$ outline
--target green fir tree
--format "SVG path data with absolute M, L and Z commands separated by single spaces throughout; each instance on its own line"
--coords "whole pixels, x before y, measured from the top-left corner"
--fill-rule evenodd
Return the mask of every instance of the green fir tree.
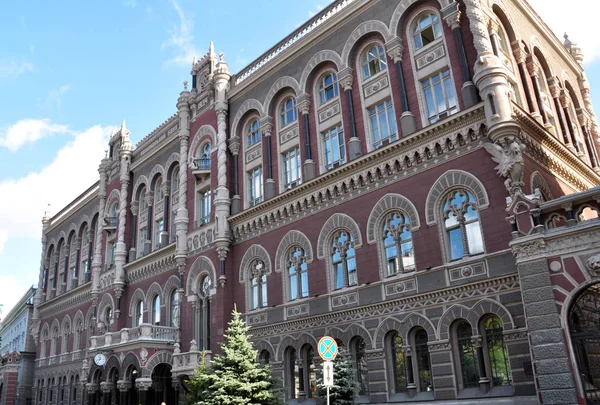
M 356 381 L 355 376 L 355 372 L 349 354 L 345 348 L 339 347 L 337 356 L 333 362 L 333 370 L 334 374 L 333 381 L 333 386 L 329 388 L 329 393 L 330 405 L 353 405 L 358 394 L 359 390 L 359 385 Z M 318 393 L 319 397 L 323 400 L 323 404 L 326 404 L 327 394 L 326 388 L 323 384 L 323 369 L 322 364 L 317 368 Z
M 258 354 L 250 341 L 249 328 L 242 319 L 241 314 L 234 309 L 231 322 L 224 336 L 226 341 L 221 345 L 223 353 L 214 357 L 210 368 L 200 366 L 196 373 L 189 382 L 192 390 L 196 392 L 198 405 L 278 405 L 283 403 L 281 391 L 271 373 L 270 367 L 261 364 L 257 359 Z

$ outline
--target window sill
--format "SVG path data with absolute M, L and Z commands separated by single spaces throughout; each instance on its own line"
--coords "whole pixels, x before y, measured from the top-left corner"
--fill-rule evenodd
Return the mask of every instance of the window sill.
M 323 109 L 325 109 L 330 106 L 334 104 L 335 102 L 340 100 L 340 96 L 339 95 L 335 97 L 334 97 L 331 99 L 322 104 L 318 105 L 317 109 L 320 111 Z M 341 115 L 341 112 L 340 113 Z
M 364 86 L 376 81 L 381 77 L 385 75 L 388 70 L 387 69 L 382 70 L 366 79 L 362 77 L 361 84 Z
M 281 132 L 287 131 L 287 130 L 292 128 L 297 125 L 298 125 L 298 119 L 296 118 L 297 119 L 289 123 L 284 126 L 280 127 L 278 131 Z
M 466 256 L 460 257 L 462 258 L 448 260 L 446 263 L 446 266 L 454 266 L 458 264 L 468 264 L 472 262 L 481 260 L 484 256 L 485 256 L 486 252 L 482 252 L 472 255 Z
M 430 401 L 435 399 L 434 395 L 434 391 L 429 391 L 425 392 L 419 392 L 411 399 L 407 393 L 399 393 L 391 394 L 389 398 L 389 402 L 409 402 L 426 401 Z
M 392 275 L 387 275 L 383 281 L 387 281 L 394 280 L 411 277 L 415 275 L 417 272 L 416 268 L 412 269 L 413 270 L 402 272 L 404 273 L 399 273 Z
M 414 48 L 414 42 L 410 42 L 414 50 L 414 59 L 416 59 L 424 54 L 428 53 L 431 49 L 438 45 L 443 43 L 443 36 L 441 36 L 441 37 L 426 45 L 425 45 L 419 49 L 418 50 Z

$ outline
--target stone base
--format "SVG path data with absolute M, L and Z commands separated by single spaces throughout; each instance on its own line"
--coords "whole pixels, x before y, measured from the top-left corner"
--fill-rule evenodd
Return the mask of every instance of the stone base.
M 272 199 L 275 195 L 275 184 L 274 179 L 267 179 L 265 183 L 265 200 Z
M 407 111 L 402 114 L 400 121 L 402 134 L 403 136 L 407 136 L 415 132 L 416 132 L 416 121 L 414 115 L 409 111 Z
M 354 160 L 355 159 L 361 156 L 361 152 L 360 139 L 356 137 L 352 137 L 348 142 L 348 161 Z
M 136 260 L 137 258 L 137 252 L 135 248 L 131 248 L 129 251 L 128 258 L 128 262 L 130 263 Z
M 169 243 L 169 236 L 168 232 L 162 232 L 160 236 L 160 243 L 161 247 L 164 247 L 168 245 Z
M 478 91 L 474 83 L 470 81 L 464 83 L 461 90 L 463 101 L 466 109 L 478 103 L 480 99 Z
M 241 210 L 241 200 L 239 195 L 234 195 L 231 200 L 231 214 L 234 215 L 240 212 Z
M 144 242 L 144 249 L 143 254 L 144 256 L 147 255 L 152 252 L 152 242 L 148 240 Z
M 316 177 L 316 166 L 313 160 L 309 159 L 308 159 L 304 162 L 303 167 L 303 171 L 304 181 L 308 181 Z

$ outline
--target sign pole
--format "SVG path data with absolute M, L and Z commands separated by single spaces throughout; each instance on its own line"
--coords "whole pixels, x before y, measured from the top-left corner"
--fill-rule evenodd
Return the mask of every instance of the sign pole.
M 329 386 L 326 387 L 327 395 L 327 405 L 330 405 L 329 390 Z

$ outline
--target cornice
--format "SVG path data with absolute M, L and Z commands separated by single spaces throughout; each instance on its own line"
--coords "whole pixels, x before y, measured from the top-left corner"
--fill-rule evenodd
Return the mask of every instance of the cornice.
M 79 210 L 84 207 L 90 202 L 94 201 L 98 197 L 99 185 L 99 180 L 90 187 L 61 210 L 50 219 L 50 224 L 45 232 L 48 234 L 62 224 L 65 219 L 72 219 L 73 212 Z
M 475 150 L 481 146 L 481 135 L 478 131 L 485 120 L 482 103 L 470 108 L 435 126 L 429 127 L 356 159 L 334 170 L 329 171 L 310 181 L 229 218 L 235 243 L 255 236 L 266 229 L 271 229 L 288 223 L 293 220 L 322 209 L 327 209 L 341 201 L 349 199 L 436 166 Z M 449 151 L 446 146 L 446 139 L 452 140 L 453 148 Z M 463 137 L 465 144 L 461 146 L 458 142 L 458 135 Z M 421 157 L 422 163 L 417 163 L 413 160 L 417 154 Z M 426 158 L 426 149 L 433 153 L 431 158 Z M 473 130 L 474 140 L 468 136 L 469 130 Z M 410 168 L 404 165 L 407 158 L 411 163 Z M 440 143 L 441 149 L 439 155 L 435 148 Z M 398 170 L 396 162 L 401 162 L 402 167 Z
M 4 318 L 0 320 L 0 324 L 3 328 L 8 327 L 8 325 L 16 319 L 19 319 L 23 314 L 26 311 L 33 308 L 33 304 L 27 304 L 27 301 L 33 297 L 37 289 L 32 286 L 28 290 L 14 306 L 8 314 Z
M 149 138 L 144 143 L 142 147 L 137 146 L 133 153 L 132 162 L 130 167 L 130 171 L 133 171 L 161 152 L 169 147 L 169 146 L 180 138 L 172 135 L 177 133 L 179 126 L 178 122 L 177 122 L 167 129 L 168 125 L 173 123 L 173 120 L 179 115 L 175 114 L 159 127 L 144 139 Z M 160 137 L 164 134 L 164 138 Z M 141 140 L 138 145 L 143 142 Z
M 176 243 L 172 243 L 165 247 L 149 254 L 135 261 L 124 266 L 128 283 L 131 284 L 150 278 L 163 272 L 172 269 L 176 267 L 175 256 Z
M 449 304 L 470 299 L 488 296 L 499 292 L 518 291 L 520 287 L 517 273 L 510 275 L 443 289 L 393 300 L 387 300 L 374 304 L 330 313 L 322 315 L 312 316 L 296 320 L 251 327 L 251 333 L 254 338 L 264 337 L 299 330 L 305 330 L 309 328 L 321 327 L 359 320 L 365 318 L 373 319 L 378 316 L 388 316 L 393 314 L 406 313 L 416 310 Z
M 73 307 L 85 302 L 90 301 L 91 303 L 91 282 L 89 282 L 68 291 L 58 296 L 39 305 L 40 315 L 42 319 L 52 315 Z

